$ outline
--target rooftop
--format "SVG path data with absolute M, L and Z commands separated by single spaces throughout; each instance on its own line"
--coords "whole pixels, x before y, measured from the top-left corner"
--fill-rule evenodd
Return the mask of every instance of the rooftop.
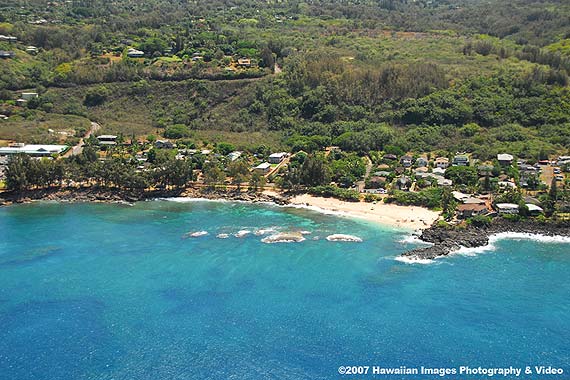
M 267 162 L 263 162 L 265 163 L 262 163 L 255 167 L 255 169 L 259 169 L 263 170 L 267 169 L 271 167 L 271 164 Z
M 39 155 L 46 155 L 57 154 L 62 152 L 69 147 L 66 145 L 39 145 L 31 144 L 29 145 L 25 145 L 5 147 L 0 148 L 0 155 L 20 154 Z
M 515 158 L 512 155 L 508 154 L 498 154 L 497 157 L 498 160 L 501 161 L 511 161 Z

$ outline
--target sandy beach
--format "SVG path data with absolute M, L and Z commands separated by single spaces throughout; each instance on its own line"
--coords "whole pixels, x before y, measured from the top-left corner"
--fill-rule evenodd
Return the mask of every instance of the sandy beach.
M 349 217 L 355 217 L 382 224 L 402 228 L 414 229 L 414 230 L 427 228 L 438 218 L 439 213 L 425 208 L 414 206 L 401 206 L 379 202 L 375 204 L 364 202 L 347 202 L 332 198 L 315 197 L 307 194 L 302 194 L 291 199 L 291 205 L 295 205 L 312 207 L 326 211 L 343 214 Z

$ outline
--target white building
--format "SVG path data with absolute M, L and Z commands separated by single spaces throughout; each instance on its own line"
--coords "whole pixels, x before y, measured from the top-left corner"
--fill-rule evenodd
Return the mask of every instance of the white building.
M 505 203 L 500 203 L 496 205 L 497 210 L 499 214 L 518 214 L 519 210 L 519 206 L 517 204 Z
M 267 173 L 269 172 L 271 168 L 271 164 L 267 162 L 264 162 L 255 167 L 254 170 L 255 170 L 262 173 Z
M 435 167 L 437 168 L 446 169 L 448 166 L 449 168 L 449 159 L 445 157 L 438 157 L 434 162 Z
M 130 58 L 143 58 L 145 53 L 143 51 L 132 48 L 129 48 L 127 52 L 127 56 Z
M 498 154 L 497 157 L 498 162 L 502 165 L 511 165 L 514 159 L 514 158 L 512 155 L 508 154 Z
M 53 145 L 17 144 L 13 144 L 8 147 L 0 147 L 0 156 L 4 156 L 18 154 L 26 154 L 31 156 L 42 157 L 46 157 L 50 156 L 54 154 L 60 154 L 69 148 L 67 145 Z
M 278 153 L 274 153 L 269 156 L 269 163 L 274 164 L 278 164 L 285 159 L 288 155 L 288 153 L 284 152 L 280 152 Z
M 240 158 L 242 154 L 243 153 L 239 151 L 235 151 L 230 153 L 229 152 L 228 156 L 227 156 L 230 161 L 235 161 L 239 158 Z
M 116 142 L 117 136 L 115 135 L 101 135 L 97 137 L 99 144 L 104 145 L 114 145 L 118 144 Z

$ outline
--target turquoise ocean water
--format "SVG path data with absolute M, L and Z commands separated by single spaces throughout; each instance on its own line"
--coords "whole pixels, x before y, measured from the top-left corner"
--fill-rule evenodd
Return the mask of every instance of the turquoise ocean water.
M 457 255 L 426 265 L 401 263 L 393 258 L 415 245 L 402 242 L 409 232 L 303 210 L 235 203 L 154 201 L 128 205 L 78 204 L 36 204 L 0 208 L 0 380 L 87 379 L 332 379 L 375 378 L 340 376 L 338 366 L 365 365 L 428 367 L 553 365 L 570 373 L 570 244 L 524 240 L 499 240 L 494 249 L 474 255 Z M 312 232 L 300 243 L 265 244 L 254 232 L 260 229 Z M 362 243 L 330 242 L 323 238 L 334 233 L 353 234 L 363 239 Z M 207 230 L 208 235 L 184 239 L 184 233 Z M 231 235 L 245 229 L 253 232 L 239 239 Z M 231 234 L 227 240 L 215 237 L 219 233 Z M 378 377 L 415 379 L 410 376 Z

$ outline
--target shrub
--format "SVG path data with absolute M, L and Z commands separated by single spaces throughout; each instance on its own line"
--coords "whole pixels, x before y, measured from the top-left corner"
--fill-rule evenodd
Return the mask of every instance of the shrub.
M 492 221 L 491 217 L 481 215 L 477 215 L 467 220 L 468 223 L 476 227 L 486 227 L 490 225 Z
M 325 197 L 331 197 L 347 201 L 357 202 L 360 200 L 360 196 L 358 192 L 354 190 L 346 189 L 342 189 L 335 186 L 329 185 L 325 185 L 323 186 L 317 186 L 309 188 L 308 191 L 310 194 Z
M 99 87 L 89 89 L 85 96 L 84 105 L 91 107 L 99 105 L 103 103 L 107 99 L 108 95 L 108 91 L 106 87 L 102 86 L 97 86 Z
M 164 132 L 164 137 L 172 139 L 177 139 L 187 137 L 191 136 L 190 135 L 190 131 L 185 125 L 181 124 L 176 124 L 166 128 Z
M 382 199 L 376 195 L 368 193 L 368 194 L 365 195 L 364 200 L 367 202 L 372 202 L 379 201 Z

